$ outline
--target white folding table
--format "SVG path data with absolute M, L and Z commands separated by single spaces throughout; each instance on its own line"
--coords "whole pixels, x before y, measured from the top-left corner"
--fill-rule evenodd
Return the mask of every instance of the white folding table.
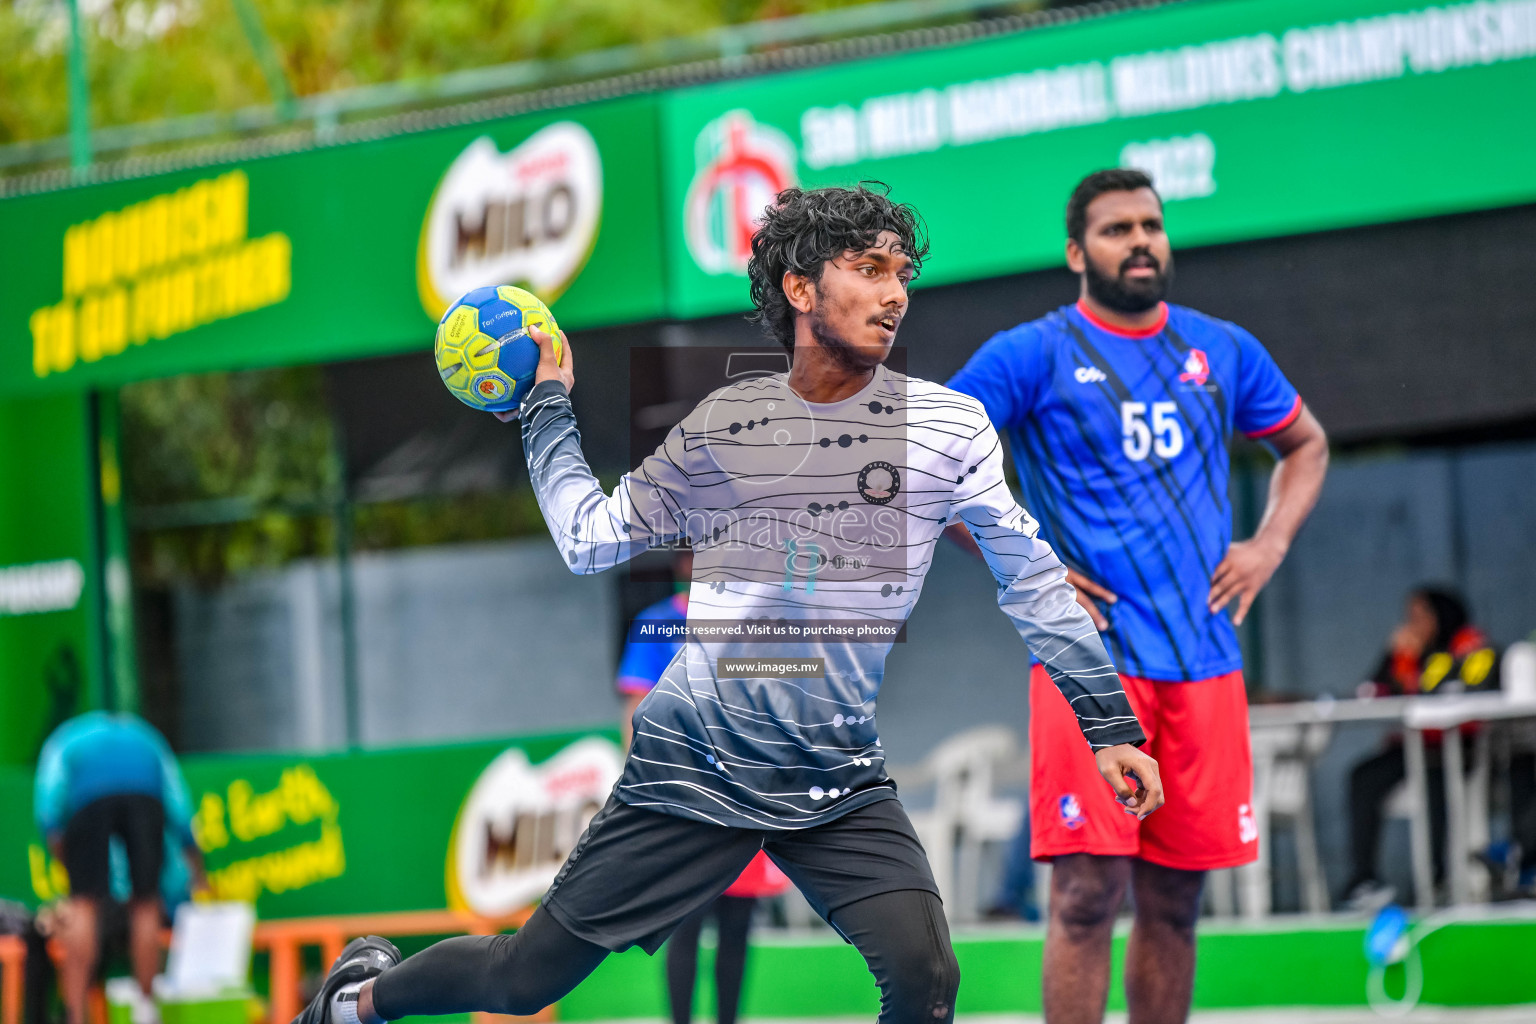
M 1465 723 L 1536 719 L 1536 700 L 1517 700 L 1497 691 L 1471 694 L 1429 694 L 1341 700 L 1326 697 L 1306 702 L 1252 705 L 1249 710 L 1250 726 L 1254 732 L 1320 724 L 1389 723 L 1403 726 L 1407 790 L 1410 803 L 1410 851 L 1417 907 L 1428 912 L 1434 905 L 1432 856 L 1423 732 L 1444 729 L 1444 781 L 1448 824 L 1446 850 L 1451 903 L 1469 903 L 1471 892 L 1468 864 L 1471 852 L 1467 826 L 1467 794 L 1464 774 L 1465 754 L 1459 727 Z M 1251 915 L 1269 905 L 1267 851 L 1261 853 L 1260 870 L 1247 873 L 1244 903 Z M 1255 814 L 1267 838 L 1268 808 L 1259 803 L 1260 795 L 1268 791 L 1266 772 L 1274 771 L 1272 755 L 1255 757 Z M 1255 743 L 1256 753 L 1275 750 L 1273 744 Z

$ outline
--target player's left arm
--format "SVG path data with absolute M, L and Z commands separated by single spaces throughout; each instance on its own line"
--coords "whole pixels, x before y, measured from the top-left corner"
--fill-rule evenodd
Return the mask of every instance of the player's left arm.
M 1272 474 L 1266 506 L 1253 537 L 1232 543 L 1213 573 L 1208 602 L 1213 614 L 1234 603 L 1233 623 L 1241 625 L 1258 593 L 1270 580 L 1318 499 L 1330 456 L 1324 430 L 1263 347 L 1245 331 L 1238 334 L 1242 366 L 1238 388 L 1236 416 L 1237 426 L 1272 447 L 1279 458 Z

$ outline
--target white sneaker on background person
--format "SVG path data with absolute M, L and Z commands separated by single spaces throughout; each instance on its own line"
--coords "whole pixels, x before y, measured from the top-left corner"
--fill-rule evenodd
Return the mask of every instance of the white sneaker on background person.
M 1346 897 L 1343 906 L 1344 910 L 1351 913 L 1374 914 L 1393 901 L 1397 895 L 1395 887 L 1369 878 L 1354 886 Z

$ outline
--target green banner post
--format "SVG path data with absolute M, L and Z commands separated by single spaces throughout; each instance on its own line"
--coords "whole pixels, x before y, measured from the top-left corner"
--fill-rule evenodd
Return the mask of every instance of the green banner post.
M 79 0 L 67 0 L 69 27 L 68 71 L 71 168 L 77 177 L 82 176 L 92 163 L 91 122 L 88 67 L 79 8 Z
M 138 675 L 129 554 L 129 542 L 122 480 L 120 401 L 116 390 L 93 393 L 96 446 L 97 516 L 102 569 L 100 587 L 104 656 L 103 663 L 105 706 L 115 710 L 137 712 L 139 708 Z
M 32 762 L 48 732 L 67 716 L 101 703 L 101 630 L 95 510 L 97 485 L 92 472 L 94 438 L 86 394 L 61 394 L 0 402 L 0 553 L 0 765 Z

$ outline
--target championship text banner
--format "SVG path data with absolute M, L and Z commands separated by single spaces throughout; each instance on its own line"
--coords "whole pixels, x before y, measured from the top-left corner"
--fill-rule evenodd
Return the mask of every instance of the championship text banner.
M 1092 170 L 1121 165 L 1147 169 L 1159 186 L 1176 246 L 1201 245 L 1536 201 L 1536 133 L 1520 130 L 1536 106 L 1536 0 L 1503 0 L 1437 5 L 1407 0 L 1229 0 L 1185 3 L 948 47 L 686 90 L 669 96 L 663 121 L 673 314 L 691 317 L 746 308 L 745 270 L 755 218 L 768 198 L 785 187 L 884 181 L 898 200 L 915 203 L 931 231 L 932 255 L 919 284 L 948 283 L 1062 264 L 1064 204 L 1075 182 Z

